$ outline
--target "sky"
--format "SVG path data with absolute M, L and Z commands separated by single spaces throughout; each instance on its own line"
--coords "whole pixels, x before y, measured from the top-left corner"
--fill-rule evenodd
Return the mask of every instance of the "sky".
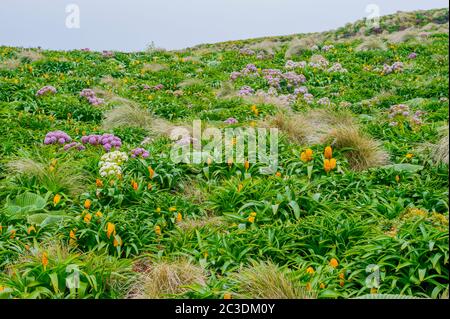
M 447 0 L 320 0 L 310 1 L 288 0 L 104 0 L 0 0 L 0 45 L 42 48 L 64 50 L 86 48 L 96 50 L 143 51 L 152 41 L 158 47 L 169 49 L 179 49 L 200 44 L 267 36 L 285 35 L 299 33 L 327 31 L 357 20 L 378 13 L 384 15 L 402 11 L 448 7 Z

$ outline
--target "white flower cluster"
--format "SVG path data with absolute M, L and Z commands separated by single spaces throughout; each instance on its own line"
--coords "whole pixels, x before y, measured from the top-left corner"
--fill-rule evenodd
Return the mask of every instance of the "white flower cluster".
M 118 151 L 112 151 L 114 152 L 107 153 L 102 156 L 99 163 L 100 167 L 99 173 L 103 177 L 121 175 L 122 171 L 121 165 L 127 161 L 128 157 L 126 153 Z

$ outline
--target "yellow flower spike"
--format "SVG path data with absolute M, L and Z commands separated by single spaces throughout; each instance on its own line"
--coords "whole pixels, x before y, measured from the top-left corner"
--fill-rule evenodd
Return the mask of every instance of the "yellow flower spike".
M 147 189 L 150 190 L 152 190 L 153 187 L 151 183 L 148 183 L 147 185 Z
M 282 173 L 281 175 L 281 172 L 276 172 L 276 174 L 274 174 L 278 177 L 281 177 Z
M 405 157 L 408 159 L 410 159 L 415 155 L 411 153 L 407 153 L 409 154 L 405 154 L 407 155 Z
M 232 299 L 232 294 L 230 293 L 225 293 L 223 297 L 223 299 Z
M 89 213 L 88 213 L 84 216 L 83 220 L 88 224 L 89 224 L 92 218 L 92 215 Z
M 41 262 L 44 268 L 45 271 L 46 269 L 46 268 L 49 262 L 48 259 L 48 254 L 45 252 L 44 251 L 41 258 Z
M 54 206 L 55 206 L 59 203 L 61 199 L 61 195 L 57 194 L 56 194 L 53 199 Z
M 320 283 L 320 286 L 318 286 L 322 289 L 324 289 L 326 287 L 324 283 Z
M 97 211 L 95 215 L 97 218 L 101 218 L 103 215 L 101 211 Z
M 330 166 L 332 170 L 335 169 L 337 164 L 336 159 L 332 158 L 330 160 Z
M 334 268 L 338 267 L 339 264 L 336 258 L 332 258 L 329 263 L 330 266 Z
M 32 231 L 36 233 L 36 230 L 34 226 L 32 225 L 28 227 L 27 232 L 29 235 Z
M 108 240 L 113 233 L 115 236 L 116 232 L 115 229 L 115 225 L 113 223 L 109 222 L 107 224 L 107 234 Z
M 371 294 L 377 294 L 378 290 L 377 288 L 371 288 L 370 293 Z
M 16 234 L 16 230 L 12 229 L 10 232 L 10 239 L 14 239 L 14 238 Z
M 160 213 L 161 212 L 161 208 L 159 207 L 157 207 L 156 210 L 157 213 Z
M 240 192 L 243 188 L 243 184 L 239 184 L 237 190 L 237 192 Z
M 155 225 L 155 231 L 156 235 L 160 236 L 161 234 L 161 227 L 157 225 L 156 227 Z
M 400 181 L 400 177 L 401 176 L 397 175 L 395 177 L 396 182 L 399 183 Z
M 324 151 L 324 157 L 327 159 L 331 159 L 332 157 L 332 150 L 331 146 L 327 146 Z
M 171 212 L 176 211 L 176 207 L 170 207 L 169 210 Z
M 87 209 L 90 209 L 92 203 L 90 199 L 86 199 L 84 203 L 84 207 Z
M 138 183 L 137 182 L 133 180 L 131 183 L 132 184 L 132 188 L 136 191 L 138 190 Z
M 315 272 L 314 268 L 310 266 L 310 267 L 307 268 L 306 271 L 308 274 L 313 275 Z
M 345 280 L 345 274 L 346 273 L 342 272 L 339 274 L 339 278 L 343 280 L 344 278 Z
M 212 164 L 212 159 L 210 158 L 207 159 L 207 164 L 208 166 Z
M 70 230 L 69 235 L 70 239 L 75 240 L 76 240 L 75 230 L 74 232 L 74 230 Z
M 177 222 L 181 222 L 182 220 L 182 214 L 179 212 L 178 212 L 176 220 Z
M 245 170 L 248 170 L 250 166 L 250 164 L 248 160 L 245 160 L 244 165 Z
M 2 225 L 0 223 L 0 233 L 2 233 L 2 229 L 3 229 Z

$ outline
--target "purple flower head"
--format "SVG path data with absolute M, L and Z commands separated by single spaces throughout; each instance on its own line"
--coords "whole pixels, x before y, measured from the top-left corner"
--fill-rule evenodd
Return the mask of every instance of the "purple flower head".
M 44 140 L 44 144 L 48 145 L 51 144 L 57 144 L 55 143 L 63 144 L 71 142 L 71 140 L 72 140 L 68 134 L 62 131 L 54 131 L 47 133 Z
M 224 123 L 229 124 L 234 124 L 238 123 L 237 119 L 233 118 L 228 118 L 228 119 L 224 121 Z
M 108 134 L 106 133 L 102 135 L 94 135 L 94 134 L 82 137 L 81 142 L 84 144 L 89 144 L 94 146 L 98 145 L 102 145 L 105 150 L 109 152 L 112 148 L 118 149 L 122 146 L 121 140 L 120 138 L 113 135 L 114 134 Z
M 81 144 L 76 142 L 72 142 L 72 143 L 67 144 L 64 146 L 64 150 L 67 151 L 71 149 L 75 149 L 79 151 L 85 150 L 85 147 Z
M 254 92 L 254 91 L 251 87 L 247 86 L 243 86 L 243 88 L 242 86 L 239 92 L 238 91 L 239 96 L 248 96 L 253 94 Z
M 95 92 L 91 89 L 84 89 L 80 92 L 80 96 L 85 97 L 91 105 L 99 105 L 104 103 L 104 100 L 100 98 L 96 97 L 96 96 Z
M 131 156 L 132 158 L 141 157 L 145 159 L 145 158 L 149 157 L 149 152 L 146 150 L 142 148 L 136 148 L 132 150 L 131 151 Z
M 102 52 L 102 56 L 105 57 L 112 57 L 114 56 L 114 52 L 105 50 Z
M 294 92 L 295 95 L 304 94 L 308 93 L 308 88 L 304 86 L 302 86 L 300 87 L 295 89 Z
M 411 59 L 415 59 L 417 57 L 417 53 L 413 52 L 409 54 L 408 58 Z
M 37 91 L 36 96 L 40 96 L 50 94 L 55 94 L 57 91 L 55 87 L 48 85 L 41 88 L 41 89 Z

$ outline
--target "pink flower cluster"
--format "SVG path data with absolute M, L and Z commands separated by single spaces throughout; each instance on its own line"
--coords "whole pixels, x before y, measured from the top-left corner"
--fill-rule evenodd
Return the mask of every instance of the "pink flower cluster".
M 131 157 L 133 158 L 140 157 L 144 158 L 144 159 L 149 157 L 149 152 L 146 150 L 142 148 L 136 148 L 132 150 L 131 151 Z
M 250 56 L 255 55 L 255 51 L 247 48 L 243 48 L 239 50 L 239 53 L 243 55 Z
M 415 59 L 417 56 L 418 55 L 414 52 L 413 52 L 409 54 L 408 58 L 411 59 Z
M 327 52 L 334 48 L 334 46 L 332 45 L 326 45 L 322 47 L 322 51 Z
M 410 117 L 410 110 L 408 106 L 404 104 L 397 104 L 399 105 L 394 105 L 390 107 L 388 116 L 392 121 L 388 124 L 391 126 L 398 126 L 399 122 L 409 118 L 412 123 L 416 125 L 422 125 L 423 123 L 422 116 L 427 113 L 419 110 L 417 111 Z
M 294 62 L 296 61 L 288 60 L 285 65 L 285 68 L 288 70 L 293 70 L 297 68 L 305 68 L 307 64 L 306 61 Z
M 239 96 L 248 96 L 253 94 L 254 92 L 254 90 L 249 86 L 243 86 L 238 93 Z
M 85 146 L 77 142 L 72 142 L 68 144 L 67 144 L 64 146 L 64 150 L 67 151 L 71 149 L 76 149 L 80 151 L 83 150 L 85 150 Z
M 283 73 L 277 69 L 265 69 L 263 71 L 264 77 L 268 82 L 269 85 L 277 89 L 281 89 L 281 85 L 284 83 L 289 88 L 296 87 L 302 83 L 306 82 L 306 77 L 302 74 L 298 74 L 294 72 L 289 72 Z
M 102 56 L 105 57 L 112 57 L 114 56 L 114 52 L 105 50 L 102 51 Z
M 403 63 L 401 62 L 396 62 L 391 65 L 385 64 L 384 63 L 383 70 L 383 74 L 389 74 L 395 72 L 402 72 L 403 70 Z
M 324 97 L 320 99 L 317 102 L 317 104 L 325 106 L 331 106 L 332 104 L 329 98 L 328 97 Z
M 96 93 L 91 89 L 84 89 L 80 92 L 80 96 L 85 97 L 91 105 L 95 105 L 96 106 L 104 103 L 104 99 L 103 99 L 96 97 Z
M 43 87 L 37 91 L 36 96 L 40 96 L 48 94 L 55 94 L 57 91 L 55 87 L 48 85 Z
M 97 145 L 102 145 L 104 149 L 108 152 L 113 148 L 117 149 L 116 150 L 120 148 L 122 144 L 120 138 L 115 136 L 111 134 L 106 133 L 102 135 L 93 135 L 83 136 L 80 141 L 84 144 L 88 144 L 96 146 Z
M 44 144 L 48 145 L 51 144 L 55 144 L 60 143 L 58 144 L 63 144 L 71 142 L 72 139 L 71 138 L 68 134 L 63 131 L 53 131 L 48 133 L 47 133 L 44 140 Z
M 347 71 L 347 69 L 343 68 L 341 64 L 339 63 L 335 63 L 326 71 L 330 73 L 336 72 L 341 73 L 346 73 Z
M 234 124 L 238 123 L 237 119 L 231 117 L 224 121 L 224 123 L 229 124 Z

